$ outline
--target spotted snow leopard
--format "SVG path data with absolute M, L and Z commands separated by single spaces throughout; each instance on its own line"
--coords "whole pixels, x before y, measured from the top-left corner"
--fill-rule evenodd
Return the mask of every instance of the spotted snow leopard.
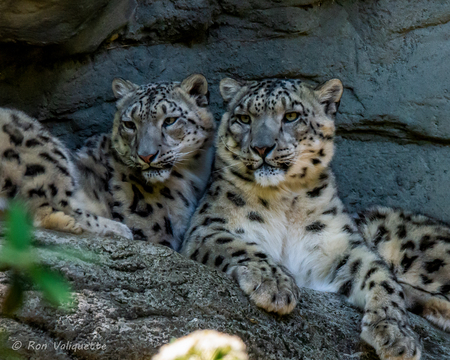
M 193 74 L 182 82 L 161 82 L 139 86 L 122 79 L 115 79 L 112 85 L 114 94 L 118 100 L 112 133 L 90 138 L 72 161 L 68 151 L 59 140 L 49 134 L 39 122 L 18 111 L 4 109 L 0 110 L 0 196 L 4 198 L 18 197 L 23 200 L 34 215 L 35 224 L 40 227 L 78 233 L 84 230 L 105 235 L 118 234 L 126 237 L 158 243 L 178 249 L 192 213 L 206 186 L 213 155 L 212 143 L 215 127 L 213 117 L 207 107 L 208 84 L 202 75 Z
M 335 179 L 329 165 L 333 155 L 334 120 L 343 90 L 342 83 L 335 78 L 315 89 L 298 80 L 270 80 L 242 82 L 227 78 L 221 81 L 220 91 L 228 107 L 219 126 L 216 144 L 215 168 L 207 192 L 194 214 L 182 248 L 182 253 L 195 260 L 230 274 L 257 305 L 271 312 L 286 314 L 293 310 L 298 300 L 298 286 L 343 294 L 353 304 L 364 310 L 361 337 L 375 348 L 381 359 L 420 359 L 421 346 L 417 336 L 410 328 L 406 308 L 412 303 L 385 261 L 367 245 L 337 194 Z

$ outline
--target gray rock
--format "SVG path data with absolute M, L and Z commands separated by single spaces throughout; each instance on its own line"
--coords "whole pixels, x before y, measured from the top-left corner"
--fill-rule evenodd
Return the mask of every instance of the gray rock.
M 37 242 L 40 246 L 39 255 L 47 265 L 65 275 L 70 281 L 74 290 L 75 308 L 71 311 L 55 310 L 46 305 L 36 292 L 31 290 L 27 292 L 25 306 L 13 320 L 0 318 L 0 328 L 9 334 L 8 347 L 20 340 L 22 347 L 16 352 L 31 359 L 142 359 L 155 354 L 161 345 L 199 329 L 212 329 L 239 336 L 246 344 L 250 359 L 315 359 L 326 360 L 349 359 L 376 359 L 373 350 L 359 340 L 361 313 L 345 303 L 344 299 L 336 295 L 302 289 L 299 304 L 291 315 L 282 317 L 266 313 L 251 304 L 232 279 L 221 273 L 185 258 L 165 247 L 151 245 L 143 242 L 85 236 L 78 237 L 45 231 L 37 231 Z M 450 360 L 450 334 L 441 332 L 419 317 L 411 315 L 412 326 L 423 340 L 425 355 L 423 359 Z M 69 259 L 59 256 L 53 250 L 55 244 L 73 255 Z M 7 275 L 0 275 L 0 298 L 4 296 L 7 285 Z M 87 344 L 93 344 L 95 350 L 78 348 Z M 36 350 L 37 344 L 47 345 L 47 349 Z
M 39 1 L 16 0 L 12 1 L 3 1 L 0 5 L 0 42 L 23 42 L 27 44 L 40 46 L 61 45 L 59 52 L 69 54 L 95 51 L 102 42 L 115 31 L 127 24 L 136 5 L 135 0 L 64 1 L 53 1 L 47 0 Z

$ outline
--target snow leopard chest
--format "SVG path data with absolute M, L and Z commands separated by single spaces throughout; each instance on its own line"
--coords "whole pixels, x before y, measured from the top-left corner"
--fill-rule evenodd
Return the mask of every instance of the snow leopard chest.
M 330 277 L 331 271 L 336 261 L 336 251 L 341 251 L 345 246 L 339 239 L 341 235 L 339 220 L 328 217 L 326 224 L 321 217 L 328 203 L 316 203 L 303 194 L 297 194 L 291 197 L 272 202 L 274 205 L 267 209 L 259 209 L 254 216 L 260 217 L 259 223 L 249 222 L 246 230 L 247 236 L 257 243 L 278 263 L 286 267 L 295 277 L 297 285 L 323 291 L 332 291 L 330 284 Z

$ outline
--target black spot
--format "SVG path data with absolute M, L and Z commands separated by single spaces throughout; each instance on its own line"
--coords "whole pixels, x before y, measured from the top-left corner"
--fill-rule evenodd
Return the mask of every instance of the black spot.
M 45 153 L 40 153 L 39 156 L 40 157 L 45 160 L 56 165 L 58 165 L 59 164 L 57 160 L 56 160 L 47 153 L 43 152 Z
M 450 237 L 441 236 L 437 236 L 436 239 L 438 241 L 442 241 L 442 242 L 450 244 Z
M 341 268 L 348 262 L 349 256 L 350 255 L 346 255 L 339 263 L 336 268 L 335 271 L 336 272 Z
M 174 200 L 174 198 L 171 193 L 170 189 L 166 187 L 164 187 L 164 188 L 160 190 L 160 194 L 166 198 L 172 200 Z
M 142 187 L 145 192 L 149 194 L 153 194 L 154 190 L 153 186 L 147 183 L 143 183 L 145 184 L 141 184 Z
M 173 170 L 171 174 L 176 177 L 182 179 L 183 179 L 183 175 L 174 170 Z
M 224 257 L 220 255 L 218 256 L 217 256 L 214 263 L 216 267 L 220 266 L 223 262 L 224 261 Z
M 372 280 L 369 284 L 369 290 L 370 290 L 375 286 L 375 282 L 373 281 Z
M 166 247 L 172 248 L 172 246 L 170 242 L 166 240 L 163 240 L 158 243 L 164 246 L 168 246 Z
M 131 228 L 130 230 L 132 231 L 134 240 L 141 240 L 146 241 L 148 240 L 147 236 L 143 233 L 142 229 Z
M 260 223 L 264 223 L 264 219 L 261 216 L 261 215 L 256 212 L 252 211 L 253 212 L 248 213 L 247 218 L 252 221 L 255 221 Z
M 246 182 L 253 182 L 253 180 L 248 178 L 244 176 L 238 172 L 234 170 L 230 170 L 231 173 L 236 176 L 242 180 Z
M 447 284 L 443 285 L 442 285 L 438 291 L 443 294 L 445 295 L 450 294 L 450 283 Z
M 133 201 L 129 208 L 131 212 L 132 213 L 144 218 L 147 217 L 153 213 L 153 207 L 149 204 L 145 202 L 144 197 L 144 196 L 140 191 L 136 185 L 132 184 L 133 197 Z
M 222 269 L 223 272 L 226 272 L 228 270 L 229 264 L 227 263 Z
M 26 170 L 24 176 L 28 176 L 32 177 L 40 175 L 45 173 L 45 167 L 41 166 L 43 165 L 36 164 L 26 165 Z
M 401 239 L 405 238 L 407 235 L 407 233 L 406 228 L 404 224 L 402 224 L 398 226 L 397 232 L 397 236 Z
M 3 158 L 10 161 L 15 160 L 20 164 L 20 157 L 18 153 L 12 149 L 6 149 L 3 154 Z
M 70 176 L 69 172 L 68 172 L 67 168 L 64 167 L 60 165 L 56 165 L 56 168 L 62 173 L 66 176 Z
M 61 206 L 64 207 L 68 206 L 68 202 L 65 200 L 61 200 L 60 203 Z
M 428 273 L 432 273 L 438 271 L 441 267 L 445 266 L 445 264 L 443 260 L 439 259 L 435 259 L 435 260 L 427 262 L 425 262 L 425 268 Z
M 229 243 L 233 241 L 233 238 L 227 237 L 220 237 L 222 238 L 217 238 L 216 241 L 217 244 L 224 244 Z
M 326 214 L 335 215 L 337 214 L 337 208 L 335 207 L 332 208 L 324 212 L 323 211 L 323 215 L 328 215 Z
M 173 231 L 172 226 L 170 219 L 169 219 L 166 217 L 164 217 L 164 222 L 166 234 L 171 235 L 173 235 Z
M 162 229 L 160 225 L 157 223 L 156 222 L 152 228 L 153 231 L 157 233 L 158 232 Z
M 394 293 L 394 289 L 387 281 L 383 281 L 380 283 L 380 287 L 381 286 L 386 290 L 388 294 L 392 294 Z
M 403 273 L 406 273 L 409 269 L 413 263 L 418 257 L 419 256 L 416 256 L 408 257 L 406 253 L 402 259 L 401 264 L 401 265 L 403 268 Z
M 354 232 L 356 231 L 352 229 L 352 227 L 348 224 L 346 224 L 342 229 L 342 231 L 346 232 L 350 234 L 356 233 Z
M 204 256 L 203 257 L 202 262 L 201 260 L 202 264 L 206 264 L 209 258 L 209 252 L 206 252 Z
M 28 191 L 29 198 L 30 197 L 36 196 L 39 197 L 46 197 L 46 193 L 41 186 L 40 188 L 32 189 Z
M 311 160 L 312 164 L 315 165 L 320 164 L 321 162 L 321 160 L 317 158 L 315 158 Z
M 237 251 L 232 253 L 231 255 L 232 257 L 236 257 L 244 255 L 247 255 L 247 252 L 244 250 L 239 250 Z
M 353 275 L 355 275 L 359 270 L 361 266 L 361 260 L 355 260 L 350 266 L 350 273 Z
M 191 254 L 190 259 L 191 259 L 196 261 L 197 259 L 197 257 L 199 253 L 199 249 L 197 249 Z
M 227 192 L 226 195 L 229 200 L 237 206 L 240 207 L 242 207 L 246 205 L 246 202 L 238 195 L 232 192 Z
M 267 255 L 263 253 L 258 252 L 254 254 L 255 256 L 263 259 L 267 258 Z
M 266 208 L 269 208 L 269 204 L 268 201 L 262 198 L 259 198 L 260 203 Z
M 30 139 L 25 142 L 25 146 L 29 148 L 32 147 L 44 145 L 41 142 L 35 139 Z
M 10 142 L 17 146 L 21 145 L 24 138 L 22 133 L 16 128 L 12 126 L 9 124 L 5 124 L 2 128 L 4 132 L 8 134 L 10 138 Z
M 62 152 L 57 149 L 54 149 L 53 152 L 55 154 L 62 158 L 62 159 L 67 160 L 67 158 Z
M 157 204 L 156 202 L 157 207 L 161 209 L 163 208 L 163 205 L 162 204 L 158 202 Z
M 373 242 L 376 247 L 381 241 L 388 240 L 389 238 L 390 237 L 386 236 L 388 234 L 388 230 L 387 230 L 383 225 L 379 226 L 375 235 Z
M 73 193 L 71 192 L 73 191 L 67 191 L 65 192 L 66 196 L 71 197 Z
M 422 283 L 425 285 L 432 283 L 433 281 L 425 275 L 423 274 L 419 275 L 421 276 Z
M 244 234 L 245 232 L 243 228 L 239 228 L 235 230 L 235 233 L 238 234 Z
M 375 267 L 373 267 L 368 270 L 364 278 L 363 282 L 361 286 L 361 289 L 365 289 L 364 288 L 366 284 L 366 283 L 372 274 L 373 274 L 379 270 L 379 268 Z
M 111 215 L 114 220 L 120 221 L 120 222 L 124 220 L 123 214 L 122 216 L 120 213 L 116 212 L 112 212 Z
M 437 243 L 434 239 L 433 241 L 429 235 L 424 235 L 420 241 L 419 249 L 423 252 L 424 251 L 433 248 L 436 243 Z
M 413 241 L 407 241 L 406 243 L 402 244 L 401 248 L 402 252 L 404 250 L 410 249 L 413 250 L 415 249 L 415 245 Z
M 324 189 L 329 185 L 326 183 L 321 186 L 317 187 L 312 190 L 307 192 L 307 196 L 312 197 L 319 197 L 323 189 Z
M 341 285 L 338 291 L 338 293 L 339 293 L 347 297 L 349 297 L 350 294 L 352 290 L 353 284 L 352 280 L 348 280 L 348 281 Z
M 320 174 L 319 179 L 319 180 L 323 180 L 322 181 L 327 179 L 329 178 L 329 174 L 326 172 L 324 172 Z
M 207 203 L 205 203 L 202 207 L 199 212 L 199 214 L 203 214 L 209 207 L 209 204 Z
M 190 204 L 186 197 L 179 191 L 177 191 L 177 193 L 180 198 L 183 202 L 186 207 L 189 207 L 190 205 Z
M 202 226 L 206 226 L 216 222 L 217 223 L 227 224 L 226 223 L 227 221 L 225 219 L 221 218 L 214 218 L 206 217 L 203 223 L 202 222 Z
M 323 229 L 327 226 L 319 221 L 316 221 L 309 225 L 304 228 L 308 231 L 312 231 L 311 232 L 317 233 L 323 230 Z

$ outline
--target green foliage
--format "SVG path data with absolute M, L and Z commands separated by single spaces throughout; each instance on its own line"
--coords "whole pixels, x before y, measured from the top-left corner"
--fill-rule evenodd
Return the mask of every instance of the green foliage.
M 10 271 L 10 286 L 2 305 L 2 314 L 6 316 L 10 316 L 22 306 L 24 292 L 31 284 L 42 291 L 43 297 L 53 305 L 58 306 L 67 305 L 70 301 L 70 289 L 63 277 L 58 274 L 39 264 L 39 258 L 33 245 L 32 240 L 32 223 L 23 206 L 16 202 L 13 202 L 8 210 L 6 223 L 5 240 L 0 253 L 0 271 Z

